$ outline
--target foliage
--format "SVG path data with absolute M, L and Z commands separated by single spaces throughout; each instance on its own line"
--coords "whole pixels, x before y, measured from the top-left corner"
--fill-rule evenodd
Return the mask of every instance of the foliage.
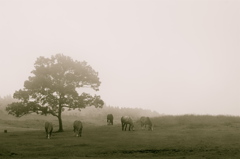
M 95 95 L 93 96 L 87 93 L 83 93 L 79 95 L 78 88 L 86 87 L 91 88 L 97 92 L 101 82 L 99 81 L 98 74 L 95 70 L 84 61 L 83 62 L 75 61 L 69 57 L 61 54 L 57 54 L 54 56 L 50 56 L 52 58 L 38 57 L 34 65 L 36 69 L 31 72 L 34 76 L 30 76 L 24 83 L 24 88 L 19 90 L 15 92 L 13 97 L 19 100 L 19 102 L 14 102 L 8 105 L 6 109 L 9 113 L 15 116 L 20 117 L 27 114 L 34 112 L 38 114 L 43 114 L 45 115 L 50 114 L 57 117 L 59 120 L 59 131 L 63 131 L 62 126 L 61 115 L 64 110 L 79 109 L 79 110 L 88 106 L 102 107 L 104 103 L 99 96 Z

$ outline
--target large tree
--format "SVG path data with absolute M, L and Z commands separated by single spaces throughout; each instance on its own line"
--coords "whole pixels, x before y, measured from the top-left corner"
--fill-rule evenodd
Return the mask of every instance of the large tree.
M 62 112 L 66 109 L 70 110 L 75 109 L 79 109 L 79 110 L 88 106 L 102 107 L 104 103 L 99 96 L 95 95 L 93 96 L 87 93 L 78 93 L 78 88 L 85 87 L 91 88 L 97 92 L 100 85 L 100 83 L 97 72 L 90 66 L 85 62 L 75 61 L 71 58 L 62 54 L 57 54 L 48 58 L 42 57 L 38 57 L 34 65 L 35 69 L 30 73 L 34 74 L 27 79 L 24 83 L 24 88 L 19 90 L 14 93 L 13 97 L 19 100 L 18 102 L 14 102 L 8 105 L 6 109 L 8 113 L 18 117 L 31 113 L 36 112 L 34 113 L 45 115 L 50 114 L 58 118 L 59 124 L 59 132 L 63 131 L 62 119 L 61 116 Z

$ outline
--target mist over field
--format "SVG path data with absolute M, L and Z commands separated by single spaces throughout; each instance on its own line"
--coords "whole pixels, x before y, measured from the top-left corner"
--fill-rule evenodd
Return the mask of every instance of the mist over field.
M 60 133 L 53 133 L 51 139 L 46 139 L 44 125 L 44 121 L 51 121 L 54 127 L 54 131 L 58 129 L 58 123 L 57 119 L 51 116 L 28 115 L 20 118 L 12 117 L 0 111 L 0 136 L 1 140 L 0 149 L 0 155 L 1 159 L 6 159 L 15 158 L 19 159 L 24 158 L 35 158 L 40 159 L 49 158 L 66 158 L 70 159 L 83 158 L 96 158 L 100 159 L 113 158 L 162 158 L 166 159 L 173 158 L 216 158 L 220 159 L 233 158 L 239 158 L 240 154 L 239 148 L 240 144 L 240 117 L 228 116 L 186 115 L 182 116 L 156 115 L 149 112 L 143 115 L 154 115 L 150 118 L 154 126 L 154 130 L 150 131 L 141 128 L 137 113 L 134 119 L 135 131 L 122 131 L 120 120 L 116 118 L 113 125 L 107 125 L 105 113 L 94 116 L 89 114 L 89 112 L 84 115 L 76 114 L 63 115 L 63 120 L 64 132 Z M 75 137 L 73 131 L 73 120 L 80 119 L 83 123 L 83 128 L 82 137 Z M 3 132 L 7 129 L 7 133 Z M 129 111 L 131 109 L 125 109 Z
M 236 116 L 226 116 L 220 115 L 216 116 L 208 115 L 163 115 L 151 110 L 136 108 L 122 108 L 110 106 L 105 106 L 101 108 L 88 107 L 79 111 L 65 111 L 62 116 L 64 132 L 59 133 L 55 132 L 58 128 L 58 122 L 57 118 L 50 115 L 47 116 L 43 115 L 31 114 L 18 118 L 8 114 L 5 110 L 6 105 L 15 100 L 10 97 L 0 98 L 0 137 L 1 141 L 0 148 L 0 158 L 5 159 L 38 158 L 36 159 L 53 158 L 67 159 L 86 158 L 96 158 L 100 159 L 113 158 L 162 158 L 166 159 L 175 158 L 200 158 L 204 159 L 209 158 L 228 159 L 239 158 L 240 154 L 239 148 L 240 144 L 240 117 Z M 132 116 L 135 129 L 135 131 L 122 131 L 122 126 L 119 118 L 124 115 Z M 83 124 L 83 128 L 82 137 L 75 137 L 73 130 L 73 122 L 76 120 L 81 120 Z M 141 116 L 149 116 L 152 122 L 154 128 L 152 132 L 141 126 L 140 119 Z M 53 133 L 51 139 L 46 139 L 44 124 L 47 120 L 53 123 Z M 113 125 L 107 125 L 106 115 L 110 113 L 114 115 Z

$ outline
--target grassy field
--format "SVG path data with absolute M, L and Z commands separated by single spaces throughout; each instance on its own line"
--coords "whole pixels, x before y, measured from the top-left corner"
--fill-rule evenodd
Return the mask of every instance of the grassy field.
M 52 159 L 65 158 L 71 159 L 84 158 L 158 158 L 174 159 L 193 158 L 225 159 L 240 158 L 240 118 L 228 116 L 202 116 L 187 115 L 183 116 L 164 116 L 153 118 L 152 120 L 155 126 L 153 131 L 141 130 L 139 122 L 135 120 L 135 131 L 121 131 L 121 126 L 119 122 L 112 126 L 107 126 L 105 121 L 92 122 L 84 121 L 84 125 L 82 137 L 75 137 L 72 128 L 72 123 L 73 119 L 64 120 L 64 125 L 65 131 L 62 133 L 54 133 L 51 139 L 46 139 L 43 124 L 45 120 L 39 119 L 30 119 L 24 118 L 20 120 L 0 120 L 0 158 L 32 158 L 43 159 L 48 158 Z M 54 119 L 54 129 L 57 130 L 57 121 Z M 8 133 L 3 133 L 4 129 L 8 129 Z

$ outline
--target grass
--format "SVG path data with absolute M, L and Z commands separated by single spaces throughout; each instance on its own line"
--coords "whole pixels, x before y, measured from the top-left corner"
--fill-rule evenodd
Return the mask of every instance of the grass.
M 139 123 L 135 121 L 136 131 L 121 131 L 121 124 L 116 124 L 112 126 L 107 126 L 105 122 L 100 125 L 99 120 L 97 124 L 85 120 L 82 137 L 75 137 L 72 128 L 72 120 L 64 120 L 65 132 L 61 133 L 54 133 L 51 139 L 46 139 L 43 127 L 44 120 L 30 120 L 30 119 L 15 121 L 10 121 L 0 120 L 0 159 L 9 158 L 33 158 L 42 159 L 46 158 L 57 159 L 67 158 L 71 159 L 82 158 L 164 158 L 168 159 L 185 158 L 194 158 L 225 159 L 240 158 L 240 118 L 229 116 L 205 116 L 185 115 L 183 116 L 164 116 L 153 118 L 152 121 L 155 127 L 153 131 L 141 130 Z M 3 133 L 4 126 L 13 127 L 8 133 Z M 55 125 L 54 129 L 57 129 L 57 125 Z

